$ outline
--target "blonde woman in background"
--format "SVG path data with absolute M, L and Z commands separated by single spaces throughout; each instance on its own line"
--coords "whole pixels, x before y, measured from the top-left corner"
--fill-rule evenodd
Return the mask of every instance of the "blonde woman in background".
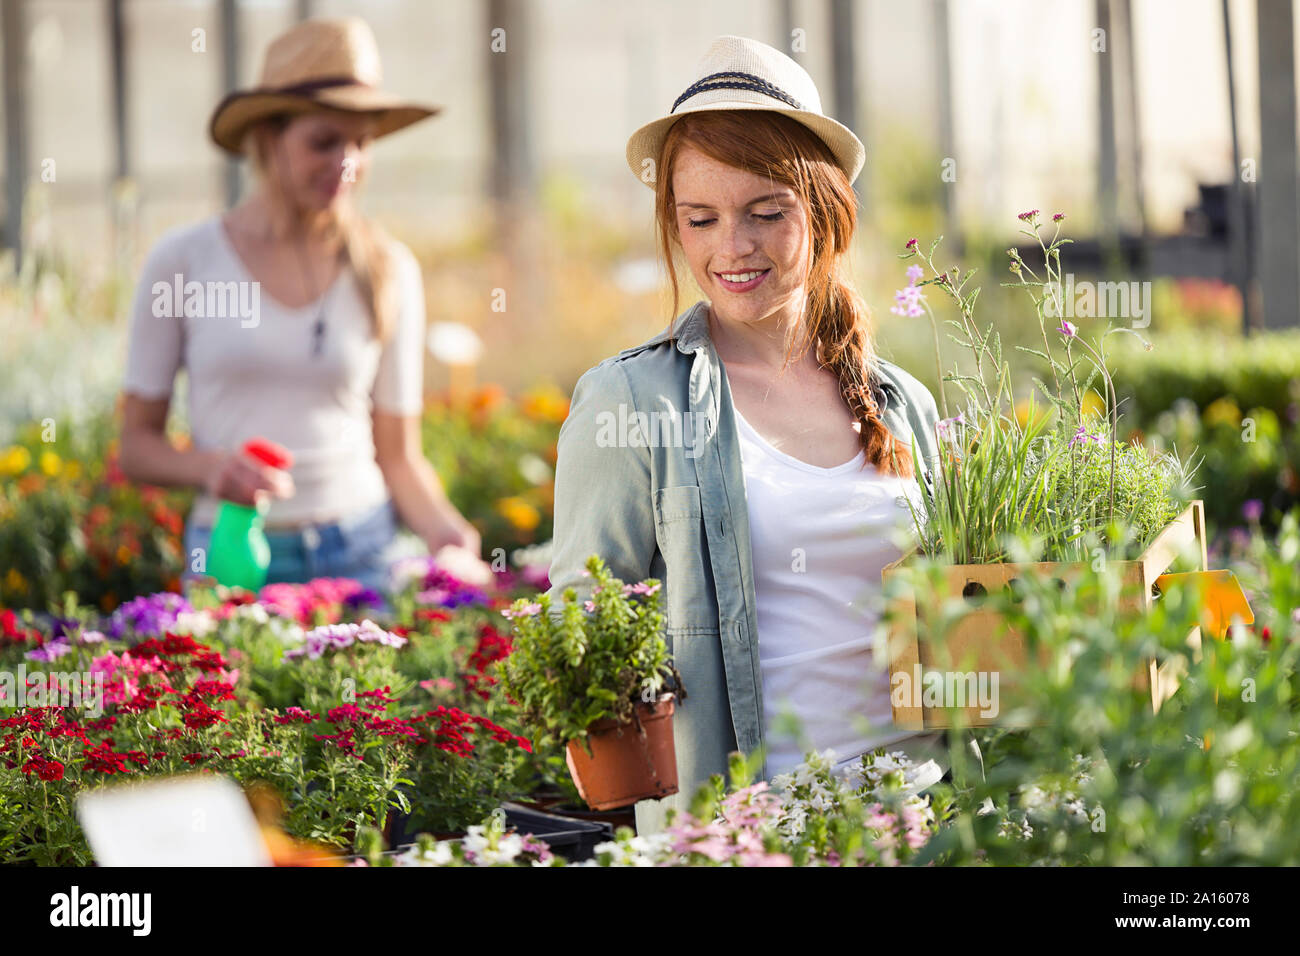
M 275 39 L 267 51 L 259 87 L 227 95 L 212 114 L 209 132 L 218 147 L 254 162 L 258 187 L 231 212 L 167 232 L 149 254 L 132 308 L 121 463 L 129 479 L 152 484 L 196 487 L 200 492 L 185 529 L 186 556 L 205 548 L 219 500 L 248 504 L 269 497 L 266 525 L 272 552 L 269 581 L 300 581 L 320 576 L 356 578 L 371 587 L 383 587 L 400 520 L 434 553 L 480 581 L 491 574 L 479 557 L 480 535 L 451 503 L 421 449 L 425 316 L 421 274 L 413 253 L 360 215 L 352 195 L 366 173 L 372 141 L 440 111 L 407 103 L 379 89 L 380 65 L 373 35 L 363 20 L 351 19 L 305 21 Z M 163 431 L 179 369 L 188 372 L 188 415 L 193 448 L 178 450 Z M 243 442 L 256 436 L 278 442 L 294 454 L 290 470 L 273 469 L 240 453 Z

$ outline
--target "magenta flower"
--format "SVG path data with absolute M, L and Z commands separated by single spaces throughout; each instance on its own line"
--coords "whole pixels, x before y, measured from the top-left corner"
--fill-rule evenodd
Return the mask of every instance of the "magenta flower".
M 1242 512 L 1243 516 L 1248 522 L 1255 523 L 1259 522 L 1262 517 L 1264 508 L 1262 500 L 1258 499 L 1249 499 L 1242 505 Z
M 1073 323 L 1063 319 L 1061 325 L 1056 329 L 1067 339 L 1077 336 L 1077 328 Z

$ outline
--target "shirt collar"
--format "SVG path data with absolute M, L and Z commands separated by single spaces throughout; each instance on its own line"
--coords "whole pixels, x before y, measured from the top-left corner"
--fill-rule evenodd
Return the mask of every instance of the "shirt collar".
M 684 354 L 691 354 L 711 344 L 708 326 L 708 302 L 701 300 L 675 319 L 670 330 L 663 331 L 648 344 L 666 341 L 675 333 L 676 348 Z M 902 391 L 877 362 L 873 367 L 871 378 L 878 406 L 882 412 L 891 407 L 895 407 L 900 410 L 906 407 L 907 401 Z

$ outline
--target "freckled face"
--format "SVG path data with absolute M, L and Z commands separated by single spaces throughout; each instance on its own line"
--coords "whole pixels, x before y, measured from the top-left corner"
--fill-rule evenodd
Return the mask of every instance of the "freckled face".
M 771 179 L 724 164 L 689 146 L 678 155 L 673 174 L 676 221 L 683 251 L 696 282 L 711 301 L 718 320 L 755 323 L 783 312 L 792 319 L 803 314 L 810 247 L 806 210 L 794 190 Z

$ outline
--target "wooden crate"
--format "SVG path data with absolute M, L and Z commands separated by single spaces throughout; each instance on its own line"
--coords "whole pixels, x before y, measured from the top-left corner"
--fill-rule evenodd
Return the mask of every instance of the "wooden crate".
M 1014 674 L 1023 669 L 1028 656 L 1022 635 L 1005 628 L 996 610 L 975 608 L 950 629 L 942 646 L 919 638 L 915 600 L 903 567 L 909 556 L 904 556 L 881 571 L 886 591 L 898 589 L 890 600 L 894 618 L 889 634 L 891 689 L 897 679 L 913 684 L 918 676 L 930 671 L 999 674 L 999 697 L 1014 686 Z M 1194 501 L 1164 529 L 1136 560 L 1118 562 L 1122 591 L 1121 607 L 1140 613 L 1151 607 L 1155 583 L 1186 550 L 1194 552 L 1201 571 L 1208 571 L 1203 501 Z M 1013 586 L 1014 580 L 1028 573 L 1045 573 L 1058 579 L 1064 587 L 1087 566 L 1067 561 L 1032 564 L 953 565 L 945 570 L 949 594 L 971 596 Z M 952 709 L 925 706 L 912 697 L 904 702 L 893 701 L 893 722 L 904 729 L 925 730 L 952 726 L 960 713 L 962 726 L 1007 725 L 1000 715 L 986 716 L 976 702 Z M 1158 666 L 1154 659 L 1134 678 L 1136 686 L 1150 689 L 1154 710 L 1175 691 L 1187 665 L 1185 659 L 1174 658 Z M 1193 629 L 1187 641 L 1192 654 L 1200 653 L 1200 628 Z M 1046 664 L 1044 648 L 1039 661 Z

